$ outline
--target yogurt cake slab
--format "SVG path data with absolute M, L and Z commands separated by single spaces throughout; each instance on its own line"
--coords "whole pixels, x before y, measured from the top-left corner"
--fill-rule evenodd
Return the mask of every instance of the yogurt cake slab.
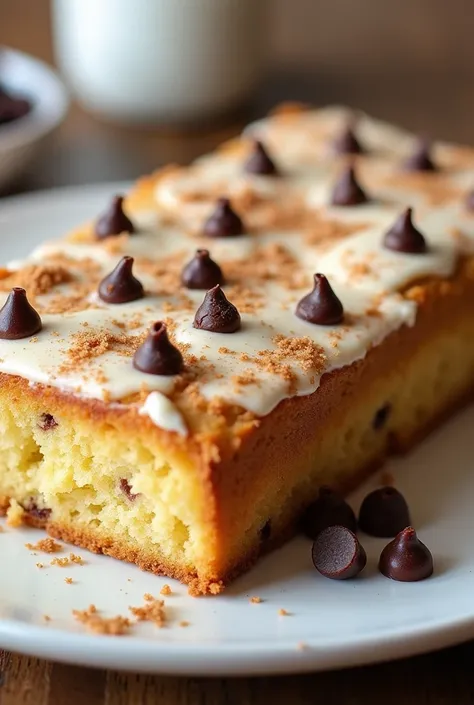
M 0 353 L 0 504 L 11 521 L 44 526 L 51 535 L 186 582 L 195 594 L 219 592 L 229 581 L 296 531 L 302 512 L 314 501 L 322 484 L 348 492 L 391 453 L 407 449 L 441 419 L 471 396 L 474 380 L 474 150 L 449 144 L 423 144 L 413 135 L 344 108 L 310 109 L 287 105 L 213 153 L 184 168 L 170 167 L 139 181 L 124 201 L 117 197 L 94 222 L 82 226 L 61 241 L 44 243 L 24 261 L 11 263 L 1 272 Z

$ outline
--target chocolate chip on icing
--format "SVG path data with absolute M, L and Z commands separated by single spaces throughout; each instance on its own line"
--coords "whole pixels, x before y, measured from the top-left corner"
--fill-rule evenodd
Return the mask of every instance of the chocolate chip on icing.
M 362 148 L 354 133 L 352 126 L 349 123 L 336 138 L 333 143 L 334 151 L 339 154 L 359 154 L 363 152 Z
M 11 291 L 5 303 L 0 311 L 0 339 L 20 339 L 33 336 L 42 329 L 42 322 L 40 316 L 28 301 L 25 289 L 18 287 L 14 287 Z
M 368 202 L 368 198 L 356 179 L 354 167 L 350 166 L 345 169 L 339 179 L 336 183 L 333 190 L 331 200 L 332 205 L 343 206 L 353 206 L 362 204 Z
M 169 340 L 165 323 L 157 322 L 151 326 L 148 336 L 140 347 L 136 350 L 133 360 L 133 366 L 142 372 L 155 375 L 175 375 L 182 371 L 183 367 L 183 358 L 181 352 Z
M 98 239 L 102 239 L 111 236 L 118 235 L 124 233 L 134 233 L 135 229 L 133 224 L 123 211 L 123 197 L 118 195 L 113 198 L 107 211 L 101 216 L 98 219 L 95 226 L 95 234 Z
M 314 567 L 324 576 L 333 579 L 342 580 L 356 577 L 365 567 L 367 560 L 366 554 L 355 534 L 344 526 L 332 526 L 321 531 L 313 543 L 312 552 L 312 559 Z
M 308 507 L 303 516 L 302 523 L 302 528 L 305 534 L 310 538 L 314 540 L 321 531 L 331 526 L 338 525 L 343 526 L 355 533 L 357 529 L 357 522 L 354 512 L 350 506 L 339 494 L 335 492 L 329 487 L 324 486 L 320 488 L 318 498 Z
M 248 173 L 260 175 L 273 176 L 278 175 L 278 171 L 275 164 L 268 153 L 261 141 L 255 139 L 253 146 L 253 150 L 244 165 L 244 171 Z
M 241 318 L 237 308 L 229 301 L 218 284 L 207 292 L 202 303 L 196 312 L 193 324 L 195 328 L 217 333 L 233 333 L 239 330 L 241 326 Z
M 411 520 L 408 506 L 406 501 L 402 494 L 395 488 L 390 486 L 386 486 L 378 489 L 368 494 L 363 501 L 359 513 L 359 526 L 362 531 L 372 536 L 383 538 L 395 537 L 402 529 L 409 525 Z
M 416 144 L 413 152 L 404 163 L 404 169 L 408 171 L 420 171 L 431 172 L 436 171 L 436 167 L 430 155 L 430 143 L 425 139 L 419 138 Z
M 228 198 L 220 198 L 217 202 L 214 211 L 207 220 L 204 225 L 203 231 L 205 236 L 212 237 L 220 237 L 237 236 L 243 234 L 244 230 L 243 222 L 237 213 L 234 211 Z
M 314 275 L 314 286 L 313 290 L 299 301 L 296 310 L 296 315 L 302 319 L 315 324 L 324 325 L 335 325 L 339 323 L 343 320 L 343 307 L 341 302 L 334 292 L 326 277 L 322 274 L 318 273 Z
M 426 240 L 420 231 L 413 225 L 412 218 L 412 208 L 407 208 L 397 219 L 393 225 L 384 236 L 383 245 L 386 249 L 409 254 L 421 254 L 425 253 L 427 249 Z
M 419 540 L 415 531 L 412 527 L 408 526 L 397 535 L 382 551 L 379 562 L 379 570 L 385 576 L 396 581 L 411 582 L 423 580 L 431 576 L 433 572 L 433 557 L 427 546 Z
M 218 264 L 211 258 L 208 250 L 204 249 L 197 249 L 194 257 L 183 269 L 181 276 L 181 280 L 184 286 L 190 289 L 207 290 L 219 284 L 222 285 L 224 282 L 222 271 Z
M 134 260 L 131 256 L 124 256 L 109 275 L 108 275 L 100 282 L 98 290 L 99 297 L 105 302 L 113 304 L 120 304 L 140 299 L 144 296 L 144 290 L 140 281 L 134 276 L 132 271 Z

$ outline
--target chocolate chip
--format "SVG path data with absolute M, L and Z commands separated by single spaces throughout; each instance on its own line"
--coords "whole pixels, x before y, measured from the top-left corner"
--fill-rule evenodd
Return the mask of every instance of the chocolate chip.
M 201 329 L 217 333 L 233 333 L 239 330 L 241 326 L 241 318 L 237 308 L 229 301 L 218 284 L 207 292 L 202 303 L 196 312 L 193 324 L 194 328 Z
M 156 322 L 151 327 L 148 336 L 142 345 L 136 350 L 133 360 L 133 366 L 137 369 L 148 374 L 159 375 L 175 375 L 182 371 L 183 367 L 183 358 L 181 352 L 170 342 L 165 324 L 161 322 Z
M 391 411 L 391 404 L 386 404 L 377 410 L 374 416 L 372 423 L 374 430 L 379 430 L 383 429 L 390 415 Z
M 389 486 L 385 486 L 370 493 L 366 496 L 362 503 L 359 514 L 359 526 L 362 531 L 372 536 L 384 538 L 393 537 L 410 524 L 410 517 L 408 505 L 402 494 L 396 488 Z
M 250 156 L 244 165 L 244 171 L 247 173 L 270 176 L 275 176 L 279 174 L 275 164 L 268 153 L 261 141 L 255 140 L 253 144 L 253 150 Z
M 219 198 L 214 211 L 207 220 L 204 225 L 203 234 L 209 237 L 219 237 L 236 236 L 241 235 L 244 231 L 243 223 L 238 214 L 234 211 L 228 198 Z
M 320 573 L 326 577 L 337 580 L 354 578 L 364 569 L 367 559 L 365 551 L 359 542 L 355 534 L 344 526 L 332 526 L 321 531 L 313 543 L 312 552 L 312 558 L 314 566 Z
M 58 423 L 54 417 L 54 416 L 48 413 L 43 413 L 40 417 L 40 421 L 38 425 L 41 430 L 45 431 L 49 431 L 58 426 Z
M 362 204 L 368 202 L 368 199 L 365 193 L 357 181 L 355 174 L 354 167 L 352 166 L 345 169 L 334 187 L 331 199 L 331 204 L 338 206 L 353 206 Z
M 207 290 L 219 284 L 222 285 L 225 281 L 220 267 L 210 256 L 208 250 L 202 249 L 197 249 L 194 257 L 184 268 L 181 275 L 181 280 L 184 286 L 190 289 Z
M 357 522 L 354 512 L 350 506 L 339 494 L 335 492 L 329 487 L 324 486 L 319 489 L 319 497 L 308 507 L 303 516 L 302 523 L 302 527 L 305 534 L 310 538 L 314 540 L 321 531 L 331 526 L 339 525 L 345 527 L 355 533 L 357 529 Z
M 124 256 L 119 262 L 110 274 L 109 274 L 100 282 L 98 290 L 99 297 L 104 301 L 111 304 L 120 304 L 140 299 L 144 296 L 144 290 L 140 281 L 134 276 L 132 271 L 134 260 L 131 256 Z
M 11 291 L 5 303 L 0 311 L 0 339 L 20 339 L 33 336 L 42 329 L 42 323 L 39 315 L 29 302 L 25 290 L 19 287 L 14 287 Z
M 123 197 L 118 195 L 113 198 L 108 210 L 97 220 L 95 227 L 95 234 L 98 239 L 102 239 L 110 236 L 119 235 L 123 233 L 134 233 L 135 229 L 133 224 L 123 211 Z
M 419 138 L 416 144 L 413 152 L 404 163 L 404 169 L 408 171 L 420 171 L 431 172 L 436 171 L 436 167 L 430 155 L 430 143 L 425 139 Z
M 139 495 L 139 493 L 133 493 L 131 490 L 131 486 L 126 478 L 121 478 L 119 482 L 119 485 L 121 490 L 125 495 L 130 502 L 133 502 Z
M 419 540 L 415 531 L 412 527 L 408 526 L 397 535 L 382 551 L 379 562 L 379 570 L 385 576 L 394 580 L 405 582 L 411 582 L 423 580 L 431 576 L 433 572 L 433 560 L 432 555 L 427 546 Z
M 343 318 L 343 307 L 341 302 L 334 292 L 327 279 L 323 274 L 318 273 L 314 275 L 314 287 L 312 291 L 301 299 L 297 305 L 296 310 L 296 315 L 302 319 L 315 324 L 324 325 L 334 325 L 342 322 Z
M 30 498 L 26 504 L 24 504 L 23 508 L 30 518 L 35 520 L 31 523 L 37 526 L 43 526 L 47 522 L 51 515 L 52 511 L 50 508 L 44 507 L 40 508 L 32 496 Z
M 333 143 L 334 151 L 339 154 L 359 154 L 363 152 L 363 150 L 353 131 L 351 125 L 346 125 L 342 132 L 337 136 Z
M 474 190 L 470 191 L 466 199 L 465 203 L 468 210 L 473 211 L 474 211 Z
M 268 541 L 271 535 L 271 522 L 269 519 L 262 527 L 259 532 L 260 539 L 263 543 L 264 542 Z
M 426 240 L 420 231 L 413 225 L 412 218 L 412 208 L 407 208 L 397 219 L 393 225 L 384 236 L 383 245 L 386 249 L 409 254 L 420 254 L 425 253 L 427 249 Z

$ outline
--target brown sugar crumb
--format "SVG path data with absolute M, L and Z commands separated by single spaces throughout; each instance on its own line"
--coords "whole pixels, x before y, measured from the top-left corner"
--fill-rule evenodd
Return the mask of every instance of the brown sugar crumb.
M 18 528 L 22 526 L 24 518 L 25 512 L 24 508 L 19 504 L 16 500 L 12 499 L 6 512 L 7 521 L 7 525 L 13 528 Z
M 65 567 L 69 565 L 70 563 L 69 558 L 65 557 L 60 557 L 62 558 L 55 558 L 50 561 L 50 565 L 54 566 Z
M 260 383 L 254 372 L 250 370 L 245 370 L 242 374 L 233 376 L 231 379 L 232 382 L 235 387 L 238 388 L 242 386 L 255 385 L 259 385 Z
M 50 554 L 59 552 L 63 549 L 62 545 L 53 539 L 48 537 L 48 538 L 40 540 L 35 544 L 27 543 L 25 545 L 29 550 L 38 551 Z
M 179 627 L 185 628 L 191 625 L 190 624 L 188 621 L 184 620 L 183 620 L 179 622 Z
M 2 288 L 6 285 L 8 289 L 12 286 L 19 286 L 26 289 L 29 296 L 33 298 L 38 295 L 46 294 L 57 285 L 69 282 L 73 279 L 71 272 L 63 266 L 59 265 L 44 265 L 35 264 L 28 265 L 13 273 L 8 277 L 2 281 Z
M 96 606 L 92 604 L 85 610 L 73 610 L 72 613 L 75 619 L 84 625 L 88 631 L 97 634 L 119 636 L 128 634 L 129 630 L 132 625 L 129 619 L 120 615 L 110 618 L 102 618 L 97 612 Z
M 253 604 L 258 604 L 262 603 L 262 599 L 258 596 L 254 596 L 250 598 L 249 602 Z
M 290 616 L 290 613 L 286 610 L 282 608 L 281 607 L 278 611 L 278 615 L 281 616 Z
M 85 562 L 81 556 L 73 553 L 70 553 L 69 556 L 69 560 L 73 563 L 79 564 L 80 565 L 84 565 Z
M 74 583 L 73 582 L 73 579 L 71 577 L 67 577 L 64 579 L 65 583 L 70 584 Z
M 114 333 L 105 329 L 92 329 L 90 330 L 80 331 L 72 335 L 72 344 L 67 351 L 68 361 L 64 363 L 60 366 L 58 372 L 63 373 L 72 370 L 76 370 L 88 362 L 92 359 L 99 357 L 107 352 L 112 350 L 124 356 L 131 357 L 146 338 L 146 332 L 141 335 L 131 336 L 121 333 Z
M 168 596 L 172 594 L 172 591 L 169 585 L 168 584 L 164 584 L 160 591 L 160 594 L 164 596 Z
M 224 346 L 220 346 L 218 350 L 219 354 L 237 355 L 236 351 L 230 349 Z
M 166 617 L 164 601 L 152 598 L 152 600 L 147 602 L 148 603 L 140 607 L 129 607 L 130 610 L 137 619 L 137 621 L 146 621 L 151 622 L 159 628 L 164 626 Z

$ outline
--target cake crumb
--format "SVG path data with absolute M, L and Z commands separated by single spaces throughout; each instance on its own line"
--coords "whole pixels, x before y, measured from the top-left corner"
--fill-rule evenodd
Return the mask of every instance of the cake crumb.
M 160 591 L 160 594 L 164 596 L 168 596 L 172 594 L 172 591 L 169 585 L 168 584 L 164 584 Z
M 47 538 L 39 540 L 36 544 L 26 543 L 25 547 L 30 550 L 44 552 L 50 554 L 58 552 L 62 550 L 63 546 L 51 538 Z
M 47 614 L 44 614 L 43 616 L 43 620 L 47 622 L 51 621 L 51 617 Z
M 96 634 L 118 636 L 127 635 L 132 625 L 129 619 L 120 615 L 110 618 L 103 618 L 97 613 L 97 609 L 93 603 L 85 610 L 73 610 L 72 613 L 75 619 L 84 625 L 88 631 Z
M 164 626 L 166 618 L 164 601 L 152 598 L 152 601 L 149 601 L 144 605 L 140 607 L 134 607 L 130 606 L 129 608 L 133 615 L 136 617 L 137 621 L 146 621 L 151 622 L 159 628 Z
M 153 595 L 150 593 L 146 593 L 143 595 L 143 599 L 148 602 L 150 602 L 154 600 L 155 599 Z
M 43 568 L 44 568 L 44 563 L 40 562 L 37 562 L 36 565 L 36 567 L 40 569 Z
M 13 498 L 10 503 L 6 513 L 7 521 L 8 526 L 14 528 L 18 528 L 23 525 L 23 520 L 25 512 L 24 508 Z
M 297 650 L 302 651 L 306 650 L 309 648 L 307 644 L 304 642 L 300 641 L 299 643 L 298 641 L 297 647 L 296 645 Z
M 259 604 L 263 601 L 262 600 L 259 596 L 254 596 L 249 599 L 250 603 L 255 604 Z
M 184 620 L 183 620 L 179 622 L 179 626 L 183 628 L 187 627 L 191 624 L 188 621 Z
M 278 611 L 278 615 L 281 616 L 290 616 L 290 613 L 286 610 L 282 608 L 281 607 Z
M 68 557 L 62 557 L 60 558 L 55 558 L 50 561 L 50 565 L 55 566 L 64 567 L 68 566 L 70 562 Z
M 71 563 L 74 563 L 80 565 L 84 565 L 85 562 L 82 556 L 72 553 L 69 554 L 69 559 Z
M 65 583 L 70 584 L 74 583 L 73 582 L 73 579 L 71 577 L 67 577 L 64 579 Z

